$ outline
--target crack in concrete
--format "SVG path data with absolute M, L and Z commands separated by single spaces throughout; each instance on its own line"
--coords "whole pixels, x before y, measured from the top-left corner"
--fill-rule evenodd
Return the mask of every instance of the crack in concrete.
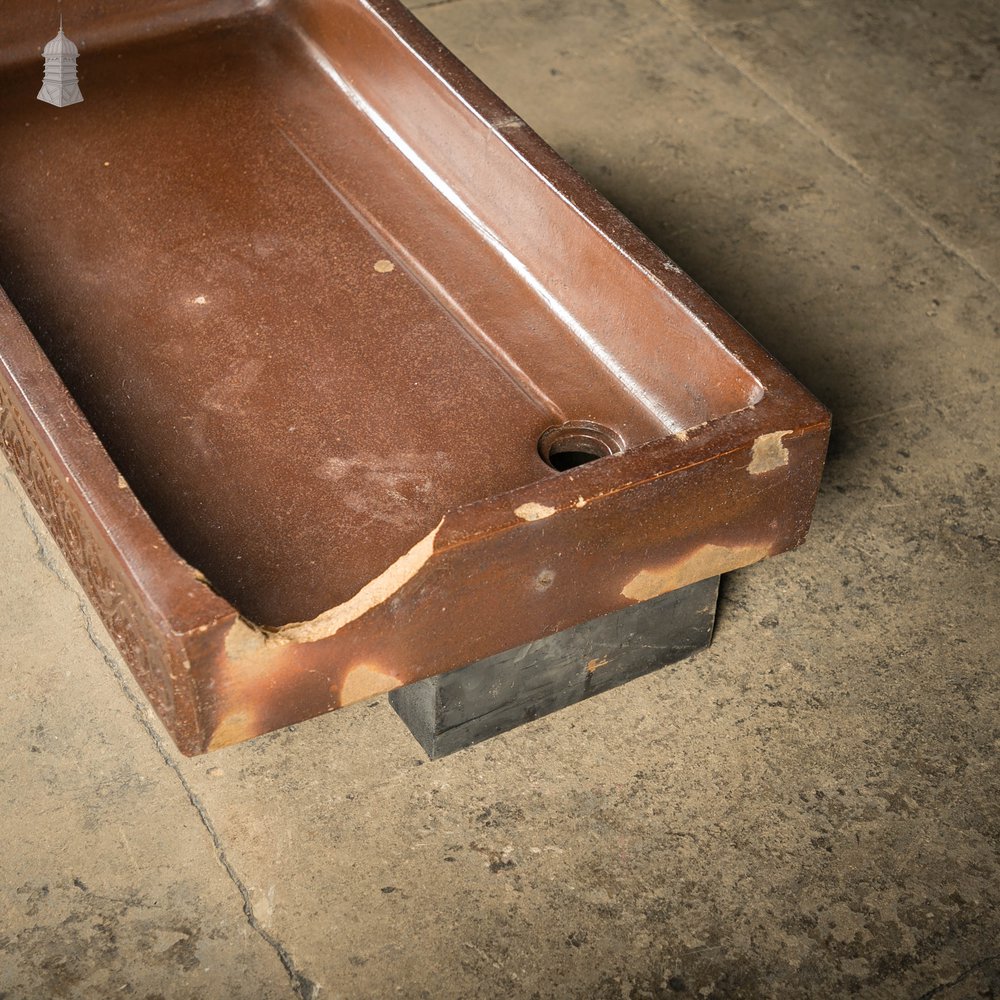
M 943 991 L 957 985 L 974 972 L 994 961 L 1000 960 L 1000 953 L 989 955 L 964 969 L 958 976 L 951 980 L 940 984 L 932 988 L 919 996 L 916 1000 L 928 1000 Z
M 164 739 L 156 730 L 149 717 L 150 709 L 133 689 L 115 652 L 104 643 L 98 633 L 93 609 L 80 592 L 76 581 L 68 579 L 54 557 L 44 528 L 24 496 L 12 473 L 5 471 L 1 477 L 13 496 L 35 543 L 39 561 L 76 600 L 86 634 L 112 673 L 134 710 L 138 722 L 148 735 L 165 765 L 173 772 L 211 840 L 217 860 L 241 897 L 243 911 L 249 925 L 276 954 L 291 982 L 295 995 L 303 1000 L 317 1000 L 321 987 L 298 970 L 288 950 L 260 922 L 254 912 L 249 890 L 228 857 L 223 843 L 202 802 L 173 757 Z
M 858 161 L 838 147 L 834 139 L 803 110 L 789 104 L 751 73 L 744 64 L 721 48 L 693 21 L 669 5 L 669 0 L 653 0 L 657 7 L 683 25 L 701 42 L 719 58 L 786 114 L 833 156 L 860 177 L 865 184 L 879 192 L 930 236 L 948 255 L 958 258 L 979 278 L 994 289 L 1000 290 L 997 279 L 937 229 L 929 219 L 903 195 L 897 193 L 886 183 L 869 174 Z

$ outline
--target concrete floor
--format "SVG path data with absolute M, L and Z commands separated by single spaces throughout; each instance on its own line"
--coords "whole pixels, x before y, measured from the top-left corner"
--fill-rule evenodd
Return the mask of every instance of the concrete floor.
M 1000 17 L 992 0 L 447 0 L 413 5 L 431 28 L 833 408 L 836 428 L 812 532 L 806 547 L 727 578 L 714 647 L 687 662 L 438 763 L 427 763 L 383 699 L 196 760 L 183 760 L 164 736 L 6 465 L 0 471 L 0 997 L 422 997 L 443 998 L 880 997 L 947 1000 L 1000 996 L 1000 817 L 998 405 Z

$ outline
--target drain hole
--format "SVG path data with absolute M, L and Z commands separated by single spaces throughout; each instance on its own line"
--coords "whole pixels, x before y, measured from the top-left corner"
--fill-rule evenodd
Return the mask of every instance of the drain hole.
M 566 450 L 568 451 L 550 451 L 549 463 L 556 471 L 563 471 L 580 466 L 603 456 L 594 452 L 584 451 Z
M 612 430 L 590 421 L 572 421 L 546 430 L 540 437 L 538 446 L 539 454 L 548 465 L 560 473 L 598 459 L 621 453 L 624 446 L 620 437 Z

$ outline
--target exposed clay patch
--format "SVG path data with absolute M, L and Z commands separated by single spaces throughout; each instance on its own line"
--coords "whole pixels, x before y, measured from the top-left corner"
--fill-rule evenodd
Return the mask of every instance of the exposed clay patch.
M 762 435 L 755 440 L 748 471 L 751 475 L 759 475 L 788 464 L 789 458 L 787 449 L 783 443 L 783 438 L 793 431 L 785 430 Z
M 207 748 L 210 751 L 241 742 L 259 735 L 256 719 L 252 714 L 241 710 L 232 713 L 224 717 L 214 731 Z
M 226 638 L 226 654 L 232 659 L 243 659 L 255 655 L 265 647 L 272 648 L 290 644 L 314 642 L 333 636 L 345 626 L 388 599 L 414 577 L 433 554 L 435 538 L 444 521 L 443 517 L 436 527 L 382 573 L 367 584 L 350 599 L 309 621 L 288 624 L 273 630 L 261 629 L 241 619 L 234 624 Z
M 359 665 L 348 672 L 339 688 L 339 702 L 342 707 L 359 701 L 385 693 L 401 685 L 401 681 L 395 677 L 383 673 L 368 665 Z
M 696 549 L 688 556 L 676 562 L 656 567 L 643 569 L 628 582 L 621 592 L 624 597 L 637 602 L 645 601 L 696 582 L 745 566 L 765 558 L 772 553 L 768 545 L 736 546 L 732 547 L 707 544 Z
M 544 519 L 549 517 L 556 513 L 556 508 L 533 502 L 520 505 L 514 512 L 519 519 L 526 521 L 534 521 Z
M 332 636 L 346 625 L 389 598 L 414 577 L 433 554 L 435 538 L 444 521 L 443 517 L 436 527 L 382 573 L 362 588 L 353 598 L 307 622 L 286 625 L 277 630 L 274 639 L 282 643 L 312 642 Z
M 227 633 L 225 639 L 225 650 L 227 658 L 232 661 L 238 661 L 245 660 L 261 650 L 265 643 L 268 633 L 242 618 L 237 618 Z

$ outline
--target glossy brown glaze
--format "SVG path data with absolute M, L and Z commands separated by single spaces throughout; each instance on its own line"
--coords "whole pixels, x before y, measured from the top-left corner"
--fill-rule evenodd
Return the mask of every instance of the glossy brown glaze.
M 139 18 L 130 3 L 81 4 L 66 32 L 78 43 L 84 103 L 60 110 L 36 101 L 40 61 L 30 53 L 49 37 L 35 4 L 13 4 L 11 44 L 0 57 L 0 282 L 9 297 L 1 309 L 0 422 L 5 450 L 166 724 L 187 754 L 234 742 L 495 653 L 799 544 L 807 527 L 825 452 L 829 416 L 767 354 L 393 1 L 297 0 L 269 5 L 160 3 Z M 538 439 L 566 420 L 606 429 L 612 455 L 560 474 L 543 461 Z

